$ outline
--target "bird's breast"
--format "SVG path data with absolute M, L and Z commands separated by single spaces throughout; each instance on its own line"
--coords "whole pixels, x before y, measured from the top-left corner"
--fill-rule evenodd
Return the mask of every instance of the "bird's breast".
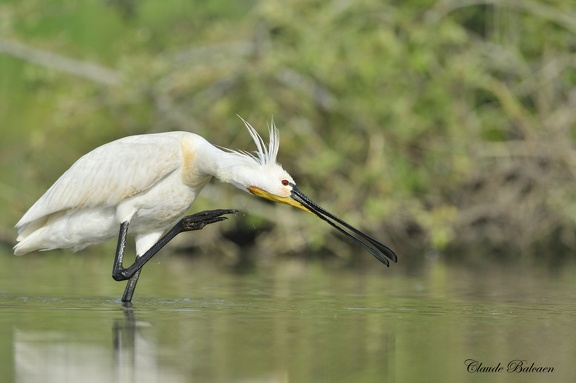
M 178 172 L 174 172 L 159 182 L 151 188 L 132 197 L 125 201 L 119 206 L 117 211 L 124 212 L 133 212 L 131 217 L 127 218 L 130 220 L 130 231 L 133 233 L 144 233 L 153 230 L 163 230 L 168 228 L 174 224 L 191 206 L 202 189 L 209 180 L 209 178 L 203 183 L 192 186 L 183 183 Z M 119 221 L 124 220 L 119 216 Z

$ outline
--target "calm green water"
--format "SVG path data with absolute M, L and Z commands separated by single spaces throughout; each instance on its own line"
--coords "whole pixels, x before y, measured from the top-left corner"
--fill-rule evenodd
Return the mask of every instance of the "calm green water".
M 504 269 L 496 267 L 473 271 L 433 262 L 423 272 L 409 275 L 400 267 L 380 268 L 378 263 L 369 271 L 343 271 L 297 261 L 280 263 L 243 274 L 233 273 L 203 262 L 165 255 L 145 268 L 132 309 L 123 309 L 118 300 L 125 286 L 110 279 L 111 257 L 50 253 L 40 256 L 15 257 L 5 253 L 0 256 L 0 374 L 3 382 L 408 382 L 576 382 L 576 267 L 566 267 L 555 273 L 511 267 Z M 524 360 L 523 367 L 554 367 L 552 372 L 506 372 L 509 361 Z M 504 367 L 500 372 L 468 372 L 467 359 L 479 361 L 483 367 Z

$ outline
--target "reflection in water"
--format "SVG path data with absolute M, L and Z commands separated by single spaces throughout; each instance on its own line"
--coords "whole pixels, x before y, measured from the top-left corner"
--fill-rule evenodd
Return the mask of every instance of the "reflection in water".
M 484 379 L 467 371 L 465 361 L 471 359 L 489 366 L 505 365 L 512 360 L 526 360 L 528 364 L 554 367 L 553 376 L 546 377 L 538 374 L 492 375 L 487 380 L 534 382 L 545 381 L 576 381 L 576 371 L 572 368 L 576 349 L 575 268 L 564 268 L 561 274 L 548 275 L 539 271 L 522 273 L 517 269 L 473 272 L 436 265 L 425 274 L 410 276 L 352 272 L 347 273 L 317 268 L 278 268 L 265 275 L 236 275 L 189 267 L 163 268 L 156 265 L 148 270 L 157 285 L 142 284 L 143 293 L 134 308 L 122 308 L 116 299 L 100 298 L 91 290 L 74 290 L 86 280 L 65 279 L 60 288 L 45 295 L 9 292 L 26 288 L 32 291 L 44 291 L 56 285 L 49 279 L 39 283 L 38 276 L 47 271 L 40 267 L 28 268 L 36 273 L 20 278 L 0 267 L 0 376 L 3 382 L 243 382 L 343 382 L 475 381 Z M 108 274 L 102 276 L 102 286 L 109 286 Z M 64 299 L 66 291 L 75 291 L 76 295 Z M 117 297 L 117 291 L 111 291 L 104 297 Z
M 111 337 L 105 342 L 100 342 L 92 337 L 84 335 L 79 336 L 76 331 L 42 331 L 38 330 L 32 331 L 14 329 L 13 340 L 15 382 L 19 383 L 116 382 L 164 382 L 177 383 L 191 380 L 189 366 L 194 365 L 193 369 L 198 369 L 198 362 L 204 363 L 203 355 L 184 356 L 185 360 L 197 360 L 182 367 L 180 359 L 173 364 L 161 363 L 160 350 L 156 342 L 155 329 L 149 322 L 136 320 L 136 312 L 129 308 L 123 308 L 122 317 L 111 320 Z M 289 382 L 287 371 L 270 372 L 270 366 L 265 366 L 266 371 L 248 379 L 225 379 L 229 381 L 258 383 L 271 382 Z M 214 365 L 209 367 L 221 367 L 225 369 L 231 367 Z
M 120 318 L 115 320 L 113 325 L 114 367 L 116 379 L 113 381 L 122 382 L 154 382 L 158 381 L 159 374 L 157 364 L 157 349 L 153 338 L 149 332 L 147 333 L 148 337 L 143 336 L 141 329 L 146 328 L 151 328 L 150 324 L 136 321 L 134 312 L 129 307 L 123 310 L 124 318 Z M 165 371 L 161 375 L 175 375 Z
M 93 382 L 112 381 L 112 363 L 107 358 L 107 350 L 88 344 L 66 342 L 65 334 L 50 332 L 26 332 L 15 330 L 14 345 L 16 378 L 16 382 L 53 382 L 74 381 Z M 96 359 L 99 363 L 93 363 Z
M 153 335 L 150 324 L 136 321 L 134 313 L 131 309 L 124 309 L 123 318 L 118 318 L 112 322 L 113 346 L 113 354 L 110 353 L 110 348 L 93 342 L 75 340 L 76 335 L 65 332 L 45 331 L 25 331 L 16 329 L 14 335 L 14 352 L 16 383 L 43 382 L 47 383 L 80 382 L 152 382 L 164 381 L 180 382 L 178 374 L 166 368 L 159 371 L 157 360 L 157 350 Z

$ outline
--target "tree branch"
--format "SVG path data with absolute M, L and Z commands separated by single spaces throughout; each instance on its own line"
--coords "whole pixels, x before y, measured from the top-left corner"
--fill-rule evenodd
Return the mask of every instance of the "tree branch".
M 0 39 L 0 54 L 5 54 L 42 66 L 50 68 L 76 76 L 84 78 L 97 83 L 112 86 L 117 85 L 121 82 L 123 77 L 120 72 L 106 68 L 94 63 L 69 58 L 50 52 L 34 48 L 18 42 L 4 39 Z

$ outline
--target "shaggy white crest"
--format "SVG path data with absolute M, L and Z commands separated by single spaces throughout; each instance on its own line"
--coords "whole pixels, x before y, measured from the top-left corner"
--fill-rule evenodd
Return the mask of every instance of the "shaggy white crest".
M 267 145 L 255 129 L 245 120 L 241 116 L 237 116 L 241 119 L 248 130 L 257 147 L 257 151 L 253 153 L 241 150 L 234 150 L 223 148 L 232 153 L 236 154 L 254 161 L 259 165 L 264 166 L 271 165 L 275 165 L 277 160 L 277 156 L 279 149 L 279 132 L 274 123 L 272 118 L 269 128 L 269 144 Z

